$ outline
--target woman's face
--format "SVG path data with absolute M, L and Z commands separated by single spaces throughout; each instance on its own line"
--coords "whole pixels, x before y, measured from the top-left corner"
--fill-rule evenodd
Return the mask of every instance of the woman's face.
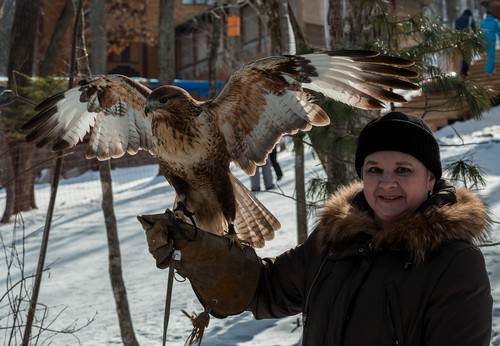
M 431 172 L 418 160 L 412 156 L 401 152 L 393 151 L 380 151 L 368 155 L 365 159 L 362 171 L 362 176 L 364 188 L 364 192 L 367 202 L 374 211 L 376 220 L 382 225 L 390 225 L 403 217 L 415 212 L 420 205 L 426 200 L 435 183 L 435 178 Z

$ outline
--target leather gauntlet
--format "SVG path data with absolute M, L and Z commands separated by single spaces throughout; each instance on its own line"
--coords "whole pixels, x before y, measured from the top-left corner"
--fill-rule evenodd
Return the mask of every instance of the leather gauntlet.
M 260 261 L 252 247 L 244 246 L 243 250 L 232 244 L 228 238 L 212 234 L 195 227 L 190 224 L 175 219 L 170 210 L 163 214 L 137 216 L 145 231 L 149 249 L 156 261 L 157 266 L 162 269 L 168 267 L 175 249 L 180 251 L 180 259 L 175 259 L 175 267 L 178 273 L 184 277 L 188 278 L 196 295 L 204 306 L 212 305 L 211 314 L 220 317 L 239 314 L 247 308 L 252 300 L 258 285 L 260 273 Z

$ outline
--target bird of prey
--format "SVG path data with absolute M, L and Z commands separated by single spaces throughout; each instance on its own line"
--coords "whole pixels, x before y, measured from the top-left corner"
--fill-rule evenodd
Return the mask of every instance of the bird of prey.
M 204 101 L 197 101 L 185 90 L 175 86 L 161 86 L 152 91 L 138 82 L 121 75 L 101 75 L 82 80 L 78 86 L 48 98 L 34 108 L 38 113 L 21 128 L 28 133 L 25 139 L 40 147 L 51 145 L 54 151 L 70 148 L 82 140 L 87 133 L 91 132 L 86 157 L 102 160 L 120 157 L 126 152 L 133 155 L 139 150 L 147 150 L 156 156 L 162 173 L 177 193 L 175 203 L 181 203 L 185 209 L 194 212 L 194 220 L 199 227 L 215 234 L 237 233 L 240 238 L 255 247 L 263 247 L 266 240 L 271 240 L 280 226 L 279 222 L 265 207 L 231 172 L 229 163 L 233 162 L 248 175 L 255 174 L 256 166 L 264 164 L 270 152 L 283 135 L 309 130 L 314 126 L 329 125 L 329 116 L 314 102 L 316 97 L 330 98 L 361 109 L 383 109 L 385 102 L 405 102 L 405 98 L 392 89 L 411 90 L 419 89 L 410 79 L 418 75 L 407 68 L 412 62 L 405 59 L 381 55 L 370 51 L 330 51 L 300 55 L 272 56 L 248 63 L 234 70 L 217 97 Z

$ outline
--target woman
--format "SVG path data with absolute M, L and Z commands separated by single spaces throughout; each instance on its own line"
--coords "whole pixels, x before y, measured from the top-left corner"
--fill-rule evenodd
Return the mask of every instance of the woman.
M 492 300 L 488 278 L 482 253 L 473 243 L 485 238 L 488 221 L 486 209 L 480 199 L 468 190 L 454 188 L 441 179 L 442 172 L 438 144 L 428 126 L 418 117 L 392 112 L 369 123 L 360 133 L 355 160 L 356 170 L 362 181 L 341 189 L 327 201 L 314 231 L 304 243 L 275 258 L 242 261 L 242 251 L 233 247 L 224 258 L 227 266 L 240 268 L 240 272 L 249 273 L 258 266 L 256 285 L 247 278 L 238 279 L 233 276 L 231 283 L 242 281 L 236 294 L 226 288 L 204 295 L 205 287 L 215 287 L 227 280 L 229 269 L 219 263 L 214 266 L 216 274 L 197 282 L 202 275 L 185 267 L 195 263 L 195 257 L 188 254 L 204 246 L 184 246 L 170 226 L 169 234 L 187 258 L 175 263 L 178 271 L 189 278 L 204 305 L 210 305 L 208 312 L 219 314 L 225 301 L 240 302 L 243 309 L 251 310 L 256 318 L 274 318 L 303 313 L 303 345 L 489 345 L 492 314 Z M 207 262 L 203 260 L 203 275 L 207 272 Z M 221 312 L 225 315 L 235 314 L 240 311 Z
M 443 190 L 442 183 L 435 188 L 441 177 L 439 146 L 426 124 L 419 118 L 394 112 L 369 123 L 359 136 L 355 165 L 362 182 L 340 190 L 328 200 L 314 232 L 304 244 L 273 260 L 266 260 L 262 290 L 252 308 L 257 317 L 271 316 L 278 317 L 300 312 L 304 315 L 304 345 L 488 345 L 491 331 L 492 299 L 482 253 L 471 243 L 484 238 L 487 219 L 485 208 L 479 199 L 467 190 L 458 190 L 455 196 L 450 186 Z

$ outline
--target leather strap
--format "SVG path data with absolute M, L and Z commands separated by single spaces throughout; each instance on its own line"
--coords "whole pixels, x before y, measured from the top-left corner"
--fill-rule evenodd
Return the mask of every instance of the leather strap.
M 175 262 L 172 258 L 170 261 L 168 278 L 166 295 L 165 306 L 164 316 L 163 331 L 163 346 L 166 346 L 167 333 L 170 313 L 171 301 L 173 286 L 173 280 L 175 272 Z

